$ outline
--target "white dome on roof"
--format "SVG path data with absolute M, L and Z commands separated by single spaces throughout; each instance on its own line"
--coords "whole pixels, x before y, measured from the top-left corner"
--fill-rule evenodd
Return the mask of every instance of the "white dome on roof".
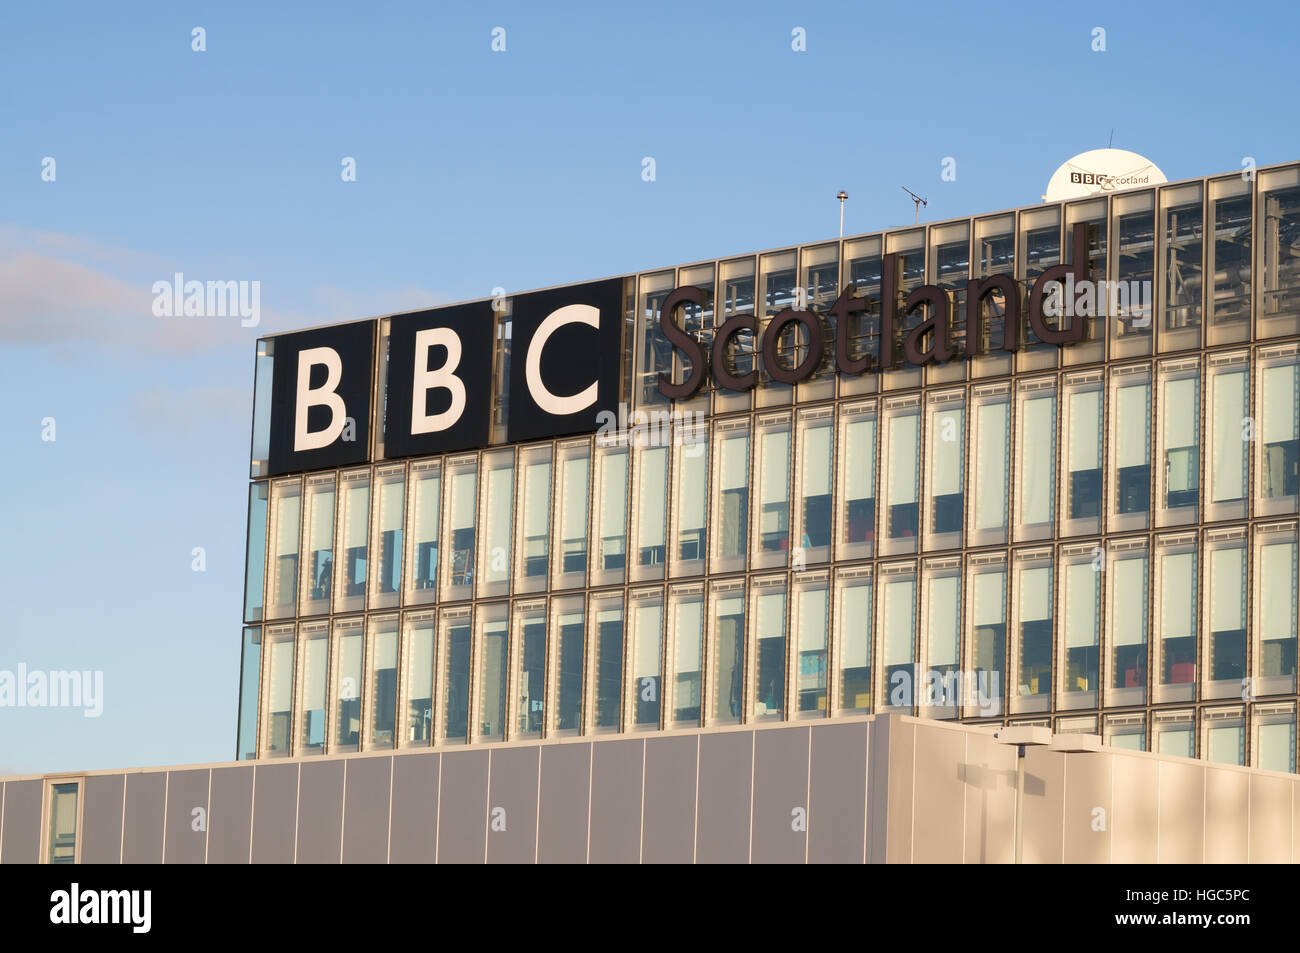
M 1106 148 L 1082 152 L 1063 163 L 1050 178 L 1043 199 L 1047 201 L 1081 198 L 1134 188 L 1141 188 L 1168 181 L 1163 172 L 1150 160 L 1138 154 L 1125 150 Z

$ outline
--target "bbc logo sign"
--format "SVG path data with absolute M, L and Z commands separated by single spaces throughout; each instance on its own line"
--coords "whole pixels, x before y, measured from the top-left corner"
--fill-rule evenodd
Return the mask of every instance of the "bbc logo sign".
M 512 298 L 507 440 L 514 442 L 595 431 L 601 411 L 617 412 L 623 325 L 622 277 L 582 285 L 523 294 Z M 390 322 L 387 353 L 381 356 L 383 389 L 375 401 L 387 458 L 443 453 L 488 445 L 492 421 L 494 317 L 490 300 L 394 316 Z M 269 473 L 275 474 L 363 463 L 369 461 L 371 396 L 375 377 L 376 320 L 281 335 L 275 339 L 270 420 Z

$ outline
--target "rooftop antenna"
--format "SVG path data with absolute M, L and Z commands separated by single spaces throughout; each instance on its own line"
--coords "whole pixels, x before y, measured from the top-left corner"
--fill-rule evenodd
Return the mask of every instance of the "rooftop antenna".
M 840 228 L 839 233 L 841 239 L 843 236 L 844 224 L 844 204 L 848 197 L 848 193 L 842 190 L 837 193 L 837 198 L 840 204 Z
M 915 211 L 914 224 L 919 223 L 919 208 L 923 206 L 928 206 L 927 200 L 919 196 L 915 193 L 905 187 L 900 187 L 911 196 L 915 206 Z

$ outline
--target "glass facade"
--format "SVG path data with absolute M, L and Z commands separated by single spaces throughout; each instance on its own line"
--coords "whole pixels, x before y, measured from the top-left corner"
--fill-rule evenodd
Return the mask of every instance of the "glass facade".
M 251 486 L 238 744 L 240 758 L 830 717 L 891 710 L 992 724 L 1022 714 L 1060 726 L 1090 724 L 1114 745 L 1295 770 L 1300 404 L 1300 166 L 1132 192 L 654 272 L 639 278 L 622 395 L 634 408 L 704 412 L 705 441 L 611 444 L 581 436 L 267 479 L 258 470 Z M 734 370 L 760 369 L 759 386 L 740 393 L 708 387 L 676 407 L 657 393 L 654 379 L 676 360 L 657 330 L 658 307 L 673 286 L 701 287 L 707 304 L 685 307 L 679 319 L 705 343 L 727 318 L 754 313 L 760 325 L 785 306 L 827 309 L 848 282 L 877 299 L 846 328 L 850 358 L 875 352 L 885 253 L 897 254 L 899 294 L 925 283 L 943 286 L 959 301 L 954 361 L 851 375 L 836 372 L 833 339 L 813 377 L 792 386 L 764 380 L 752 334 L 731 340 Z M 1018 352 L 1002 350 L 1009 305 L 999 290 L 977 301 L 980 326 L 967 326 L 966 279 L 1006 276 L 1026 290 L 1043 270 L 1075 256 L 1069 226 L 1087 223 L 1092 277 L 1121 281 L 1139 293 L 1106 301 L 1083 341 L 1063 348 L 1038 341 L 1026 323 Z M 777 345 L 784 364 L 797 364 L 809 344 L 795 327 Z M 984 351 L 961 357 L 968 336 Z

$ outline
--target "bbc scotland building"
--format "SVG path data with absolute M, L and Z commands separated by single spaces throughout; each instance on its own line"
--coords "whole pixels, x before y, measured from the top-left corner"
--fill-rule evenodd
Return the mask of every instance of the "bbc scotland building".
M 0 860 L 11 859 L 12 809 L 42 832 L 31 859 L 344 860 L 1010 860 L 1034 860 L 1300 860 L 1300 778 L 1295 778 L 1300 420 L 1300 163 L 1086 197 L 268 337 L 257 346 L 236 764 L 5 781 Z M 184 808 L 194 802 L 226 827 L 191 844 Z M 1084 805 L 1105 804 L 1115 820 L 1103 838 L 1090 836 Z M 1018 769 L 1040 779 L 1033 791 L 1009 790 L 998 779 Z M 1133 293 L 1078 297 L 1105 281 Z
M 238 758 L 255 758 L 830 718 L 890 710 L 935 718 L 1099 734 L 1112 745 L 1291 772 L 1296 766 L 1298 370 L 1300 366 L 1300 166 L 1282 166 L 640 273 L 634 276 L 263 340 L 258 357 Z M 318 418 L 355 427 L 352 466 L 319 467 L 292 459 L 288 436 L 302 353 L 338 336 L 347 405 Z M 1042 314 L 1043 280 L 1073 269 L 1084 278 L 1146 284 L 1155 297 L 1074 320 L 1074 341 Z

